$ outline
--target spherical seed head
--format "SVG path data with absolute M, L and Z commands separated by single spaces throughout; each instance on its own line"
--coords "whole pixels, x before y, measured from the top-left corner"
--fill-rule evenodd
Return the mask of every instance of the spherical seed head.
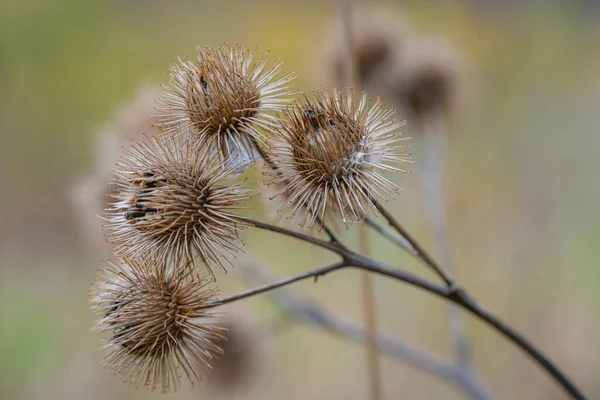
M 215 326 L 216 319 L 207 303 L 215 298 L 217 291 L 207 288 L 207 280 L 203 280 L 196 271 L 166 268 L 132 261 L 127 265 L 109 263 L 109 267 L 99 270 L 99 276 L 90 289 L 90 307 L 101 317 L 94 329 L 101 332 L 110 332 L 112 336 L 104 345 L 107 350 L 105 361 L 114 373 L 121 375 L 124 380 L 138 387 L 142 385 L 153 390 L 160 387 L 163 392 L 176 391 L 183 374 L 193 383 L 200 377 L 199 364 L 210 368 L 209 363 L 215 355 L 223 353 L 215 343 L 222 340 L 226 330 Z
M 390 91 L 389 95 L 398 102 L 407 106 L 414 115 L 419 118 L 426 118 L 433 115 L 450 119 L 455 118 L 461 107 L 464 91 L 463 66 L 456 53 L 446 42 L 428 39 L 414 40 L 406 50 L 406 60 L 387 75 L 391 78 L 391 83 L 388 87 Z
M 181 59 L 169 70 L 170 85 L 160 95 L 158 108 L 161 128 L 169 130 L 176 129 L 189 137 L 196 147 L 217 150 L 223 158 L 236 156 L 241 169 L 257 158 L 256 143 L 262 141 L 263 135 L 261 131 L 272 126 L 275 119 L 272 113 L 281 109 L 286 102 L 286 98 L 290 93 L 286 85 L 295 77 L 291 75 L 278 79 L 276 77 L 282 64 L 280 59 L 269 65 L 265 56 L 255 62 L 255 51 L 250 51 L 239 46 L 233 47 L 226 46 L 219 48 L 199 47 L 196 62 Z
M 395 110 L 383 108 L 379 100 L 371 104 L 367 100 L 367 94 L 363 93 L 357 103 L 354 94 L 349 88 L 345 96 L 335 89 L 331 92 L 326 90 L 316 92 L 313 99 L 307 99 L 285 110 L 285 118 L 273 133 L 275 137 L 271 145 L 272 157 L 277 168 L 271 175 L 271 184 L 283 187 L 281 194 L 285 193 L 290 197 L 280 210 L 288 209 L 290 216 L 303 212 L 302 225 L 312 226 L 318 216 L 323 220 L 328 207 L 333 207 L 341 216 L 344 223 L 362 221 L 372 203 L 371 198 L 375 196 L 391 196 L 400 189 L 381 174 L 384 171 L 408 172 L 390 164 L 411 162 L 405 146 L 398 146 L 397 142 L 405 139 L 398 130 L 405 122 L 392 119 Z
M 151 116 L 154 110 L 158 85 L 144 84 L 137 91 L 133 99 L 119 110 L 114 120 L 104 126 L 96 135 L 95 153 L 91 173 L 78 181 L 69 193 L 69 199 L 74 206 L 82 231 L 92 245 L 105 250 L 106 242 L 101 232 L 102 221 L 96 216 L 103 212 L 107 205 L 109 188 L 108 184 L 111 178 L 111 169 L 117 161 L 122 147 L 130 144 L 132 138 L 141 138 L 145 134 L 158 133 L 152 125 L 157 122 L 155 118 Z
M 296 228 L 300 227 L 306 234 L 312 229 L 305 223 L 306 213 L 311 213 L 306 205 L 302 205 L 293 215 L 287 215 L 280 211 L 287 206 L 293 194 L 287 184 L 287 180 L 281 179 L 276 184 L 274 178 L 282 173 L 265 163 L 263 167 L 263 173 L 266 177 L 260 190 L 261 194 L 260 198 L 266 217 L 270 220 L 276 221 L 278 224 L 283 226 L 289 223 Z M 335 207 L 331 201 L 326 206 L 325 212 L 320 215 L 323 219 L 323 225 L 327 225 L 329 229 L 335 233 L 341 233 L 342 229 L 339 223 L 340 217 L 337 207 Z M 271 147 L 279 147 L 286 146 L 285 142 L 280 137 L 272 139 Z
M 357 9 L 351 16 L 353 54 L 356 59 L 356 76 L 363 88 L 379 84 L 381 70 L 389 65 L 399 62 L 402 58 L 409 30 L 403 18 L 393 11 L 381 8 L 382 9 Z M 346 37 L 340 26 L 335 26 L 335 31 L 326 36 L 334 40 L 325 41 L 323 56 L 320 60 L 318 68 L 324 72 L 328 83 L 334 82 L 340 86 L 346 86 L 351 79 L 347 75 Z
M 141 139 L 146 135 L 150 136 L 158 133 L 158 129 L 154 126 L 159 120 L 153 115 L 158 93 L 159 84 L 154 83 L 152 84 L 148 83 L 139 87 L 134 97 L 129 104 L 120 111 L 115 121 L 107 125 L 98 135 L 96 149 L 96 154 L 95 171 L 100 174 L 100 172 L 107 181 L 111 178 L 111 169 L 118 160 L 121 148 L 129 144 L 132 138 Z
M 249 379 L 253 378 L 261 364 L 265 362 L 264 356 L 258 347 L 267 333 L 262 331 L 259 325 L 252 323 L 247 314 L 249 310 L 240 308 L 240 306 L 235 305 L 225 308 L 226 316 L 222 321 L 221 326 L 228 329 L 227 338 L 216 342 L 223 351 L 223 355 L 219 357 L 212 363 L 211 378 L 209 384 L 216 392 L 229 392 L 242 388 L 247 388 Z
M 226 162 L 213 163 L 208 154 L 200 156 L 177 135 L 164 140 L 156 137 L 143 141 L 139 141 L 124 150 L 121 160 L 115 167 L 115 179 L 116 189 L 112 194 L 113 202 L 105 214 L 107 221 L 105 231 L 108 242 L 116 245 L 114 251 L 117 256 L 125 259 L 143 257 L 149 257 L 161 263 L 170 263 L 179 266 L 195 265 L 195 259 L 198 255 L 207 266 L 211 274 L 215 265 L 225 269 L 225 265 L 230 263 L 228 256 L 234 256 L 242 244 L 237 235 L 244 225 L 240 217 L 230 212 L 240 208 L 250 196 L 247 183 L 227 183 L 230 171 Z

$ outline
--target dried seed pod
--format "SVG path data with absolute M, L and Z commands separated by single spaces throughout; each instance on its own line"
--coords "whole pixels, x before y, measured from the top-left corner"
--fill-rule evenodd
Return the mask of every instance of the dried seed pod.
M 97 216 L 103 212 L 107 205 L 110 186 L 107 186 L 111 178 L 113 166 L 118 160 L 122 147 L 130 144 L 132 138 L 140 138 L 145 134 L 151 135 L 158 132 L 152 125 L 158 121 L 152 116 L 156 99 L 158 85 L 145 84 L 139 88 L 133 100 L 121 109 L 114 120 L 102 128 L 96 135 L 95 153 L 92 172 L 78 181 L 69 194 L 69 198 L 73 204 L 83 232 L 93 245 L 104 250 L 106 245 L 101 229 L 102 222 Z
M 371 104 L 367 101 L 367 94 L 363 93 L 357 103 L 351 89 L 344 95 L 335 89 L 331 92 L 326 90 L 316 91 L 312 100 L 307 98 L 284 111 L 285 118 L 273 132 L 275 139 L 271 144 L 271 152 L 276 169 L 271 175 L 270 183 L 282 188 L 278 194 L 289 197 L 280 210 L 288 209 L 290 217 L 302 212 L 301 225 L 312 226 L 318 215 L 322 220 L 328 207 L 334 207 L 341 216 L 344 223 L 362 221 L 372 203 L 372 196 L 392 196 L 399 190 L 398 186 L 383 176 L 382 171 L 408 172 L 390 164 L 411 162 L 405 146 L 398 146 L 396 142 L 407 139 L 398 130 L 405 122 L 392 119 L 395 110 L 384 108 L 379 100 Z
M 404 56 L 404 50 L 409 33 L 409 29 L 405 20 L 395 12 L 386 8 L 376 9 L 356 9 L 351 16 L 353 54 L 356 60 L 356 77 L 363 88 L 379 87 L 381 78 L 381 72 L 389 66 L 400 62 Z M 336 30 L 327 34 L 324 43 L 323 56 L 319 58 L 318 69 L 325 75 L 323 80 L 328 84 L 333 83 L 344 88 L 351 80 L 347 75 L 347 56 L 345 50 L 347 40 L 343 31 L 337 24 L 333 24 Z
M 112 194 L 114 201 L 105 213 L 107 221 L 105 228 L 107 240 L 115 245 L 115 255 L 124 259 L 149 257 L 162 264 L 167 263 L 180 266 L 194 265 L 196 256 L 200 256 L 212 274 L 212 268 L 216 265 L 224 269 L 226 263 L 231 264 L 227 256 L 234 256 L 242 244 L 237 235 L 245 224 L 242 219 L 230 211 L 240 208 L 250 196 L 247 183 L 225 182 L 231 171 L 226 162 L 211 162 L 209 154 L 198 156 L 192 147 L 185 144 L 183 137 L 175 135 L 164 141 L 155 137 L 145 141 L 139 141 L 124 150 L 121 160 L 115 167 L 115 179 L 116 189 Z
M 228 330 L 226 339 L 216 342 L 223 351 L 223 355 L 219 357 L 212 363 L 211 378 L 209 385 L 215 392 L 230 393 L 249 388 L 250 384 L 246 381 L 254 378 L 265 362 L 263 353 L 259 347 L 262 339 L 269 334 L 262 331 L 257 324 L 252 323 L 247 314 L 249 310 L 243 309 L 238 305 L 224 307 L 226 314 L 220 325 Z
M 279 59 L 272 64 L 267 64 L 266 56 L 254 63 L 256 50 L 252 51 L 244 49 L 240 46 L 234 47 L 225 46 L 221 48 L 202 47 L 198 48 L 197 61 L 180 60 L 170 68 L 170 85 L 159 97 L 159 126 L 169 131 L 174 129 L 185 134 L 198 150 L 217 150 L 223 159 L 236 158 L 236 168 L 241 171 L 257 158 L 256 143 L 264 140 L 261 131 L 271 127 L 276 118 L 271 114 L 281 109 L 286 102 L 285 97 L 291 94 L 286 85 L 295 77 L 291 75 L 276 79 L 282 63 Z
M 144 386 L 153 390 L 160 387 L 163 392 L 178 390 L 182 373 L 193 383 L 200 378 L 199 364 L 210 368 L 209 362 L 222 351 L 215 343 L 222 340 L 227 330 L 215 326 L 216 318 L 211 309 L 217 291 L 206 287 L 208 281 L 201 278 L 197 271 L 158 267 L 147 261 L 131 261 L 120 265 L 109 262 L 109 268 L 99 269 L 99 276 L 90 289 L 90 307 L 101 317 L 94 329 L 101 332 L 111 332 L 112 336 L 104 345 L 107 350 L 105 361 L 112 371 L 137 387 Z
M 274 177 L 282 173 L 277 171 L 271 166 L 266 163 L 263 167 L 263 173 L 267 178 L 263 181 L 263 185 L 260 189 L 261 194 L 260 199 L 267 218 L 284 226 L 288 221 L 296 228 L 300 227 L 307 234 L 311 228 L 302 223 L 305 216 L 305 212 L 311 212 L 305 205 L 296 213 L 292 216 L 280 212 L 279 210 L 287 204 L 292 194 L 289 189 L 284 183 L 288 180 L 283 179 L 277 180 L 276 184 Z M 326 207 L 325 213 L 323 213 L 324 223 L 335 233 L 341 233 L 341 228 L 339 223 L 340 215 L 335 206 L 330 202 Z M 277 147 L 286 146 L 281 137 L 272 139 L 272 147 Z M 277 144 L 276 142 L 282 142 Z
M 453 120 L 462 109 L 464 93 L 463 65 L 456 52 L 444 41 L 428 39 L 414 39 L 406 50 L 406 56 L 403 63 L 394 67 L 385 74 L 390 83 L 386 86 L 388 91 L 387 95 L 397 103 L 406 107 L 416 118 L 442 117 L 448 120 Z

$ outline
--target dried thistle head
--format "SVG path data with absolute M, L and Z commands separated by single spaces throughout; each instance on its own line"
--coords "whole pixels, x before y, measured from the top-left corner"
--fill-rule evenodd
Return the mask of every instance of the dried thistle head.
M 116 245 L 114 251 L 117 256 L 125 259 L 143 257 L 149 257 L 161 263 L 170 263 L 180 266 L 194 263 L 197 255 L 205 262 L 211 274 L 214 264 L 225 269 L 225 263 L 230 263 L 228 256 L 234 256 L 242 244 L 237 235 L 245 224 L 241 218 L 230 211 L 240 208 L 250 197 L 247 183 L 228 182 L 227 178 L 231 173 L 226 162 L 212 162 L 209 154 L 198 155 L 193 148 L 184 144 L 182 136 L 173 136 L 164 141 L 156 137 L 143 141 L 139 141 L 124 150 L 121 160 L 115 167 L 115 180 L 116 190 L 111 194 L 113 201 L 105 214 L 107 221 L 105 231 L 108 242 Z
M 428 39 L 414 39 L 407 48 L 404 62 L 394 68 L 386 74 L 390 78 L 390 83 L 387 87 L 389 91 L 389 96 L 398 103 L 404 105 L 419 119 L 426 118 L 430 116 L 441 116 L 448 119 L 454 118 L 462 106 L 464 90 L 463 66 L 456 52 L 446 42 Z
M 380 84 L 381 72 L 391 64 L 398 63 L 402 58 L 409 30 L 405 21 L 393 11 L 386 9 L 357 9 L 351 16 L 353 54 L 356 59 L 356 75 L 362 87 L 369 87 Z M 319 66 L 319 70 L 324 70 L 326 82 L 334 82 L 340 86 L 346 86 L 350 79 L 346 74 L 348 73 L 345 49 L 346 39 L 340 27 L 336 26 L 336 30 L 326 36 L 334 39 L 330 41 L 325 40 L 324 53 Z
M 101 332 L 110 332 L 112 336 L 104 345 L 107 351 L 105 362 L 112 371 L 137 387 L 144 386 L 153 390 L 160 387 L 163 392 L 176 391 L 184 374 L 192 383 L 200 378 L 198 364 L 210 368 L 209 362 L 222 351 L 215 343 L 222 340 L 227 330 L 214 326 L 216 319 L 208 302 L 215 299 L 217 291 L 206 287 L 208 280 L 203 280 L 196 271 L 158 267 L 145 262 L 131 261 L 127 264 L 116 265 L 110 262 L 108 268 L 99 270 L 99 276 L 90 289 L 90 307 L 101 317 L 94 329 Z
M 278 171 L 266 162 L 263 167 L 263 174 L 268 178 L 263 181 L 260 189 L 261 195 L 259 197 L 265 212 L 267 219 L 275 221 L 281 225 L 284 225 L 289 222 L 296 228 L 301 227 L 306 234 L 311 228 L 303 221 L 306 217 L 306 213 L 311 213 L 307 206 L 303 204 L 294 215 L 286 215 L 280 212 L 281 209 L 285 208 L 293 194 L 290 189 L 286 184 L 288 179 L 272 179 L 275 177 L 282 176 L 282 172 Z M 339 222 L 340 216 L 337 208 L 331 202 L 326 205 L 326 211 L 320 215 L 323 219 L 323 223 L 327 225 L 334 233 L 341 233 L 341 228 Z M 280 137 L 272 138 L 271 148 L 286 146 L 285 141 Z
M 399 190 L 398 186 L 383 176 L 382 171 L 408 172 L 390 164 L 411 162 L 405 146 L 398 146 L 396 142 L 407 139 L 398 130 L 405 122 L 392 119 L 395 110 L 384 108 L 379 100 L 371 104 L 367 99 L 367 94 L 363 92 L 358 102 L 350 88 L 345 95 L 335 89 L 331 91 L 323 90 L 315 92 L 313 99 L 307 98 L 284 111 L 285 118 L 273 132 L 275 139 L 270 146 L 277 173 L 272 173 L 270 183 L 283 188 L 278 194 L 290 196 L 280 210 L 288 209 L 289 215 L 293 217 L 299 212 L 303 213 L 301 225 L 312 226 L 318 216 L 323 218 L 328 207 L 333 207 L 341 216 L 344 223 L 362 221 L 372 205 L 371 198 L 375 196 L 392 196 Z
M 128 145 L 133 138 L 141 139 L 145 135 L 150 136 L 158 133 L 157 129 L 154 125 L 159 121 L 153 115 L 158 93 L 159 84 L 145 84 L 139 87 L 132 101 L 119 112 L 116 120 L 103 128 L 99 133 L 97 138 L 95 168 L 96 173 L 101 174 L 108 181 L 111 176 L 111 169 L 118 160 L 122 147 Z
M 101 222 L 97 217 L 106 207 L 108 203 L 109 182 L 112 174 L 111 168 L 117 162 L 122 147 L 130 144 L 132 138 L 141 138 L 144 133 L 150 135 L 158 132 L 152 125 L 157 121 L 152 115 L 157 94 L 156 85 L 144 84 L 138 90 L 133 100 L 118 111 L 115 120 L 103 127 L 96 135 L 95 153 L 92 172 L 78 181 L 69 193 L 69 199 L 77 212 L 82 231 L 93 245 L 103 249 L 106 243 L 101 231 Z
M 248 389 L 247 380 L 255 375 L 265 362 L 264 356 L 258 347 L 266 334 L 260 330 L 259 326 L 251 322 L 247 315 L 249 310 L 236 305 L 227 305 L 225 309 L 226 315 L 220 325 L 228 330 L 227 337 L 216 342 L 223 351 L 223 355 L 211 363 L 211 378 L 209 384 L 216 392 L 230 392 L 239 389 Z
M 256 143 L 264 140 L 261 131 L 270 128 L 275 120 L 273 112 L 280 110 L 286 102 L 285 97 L 290 94 L 287 85 L 295 76 L 289 75 L 279 79 L 275 78 L 283 62 L 279 60 L 267 65 L 267 55 L 255 62 L 256 50 L 250 51 L 239 46 L 233 47 L 226 46 L 219 48 L 199 47 L 196 62 L 181 59 L 169 70 L 170 85 L 159 95 L 159 126 L 168 130 L 175 129 L 179 132 L 183 132 L 198 149 L 207 149 L 217 150 L 223 159 L 236 157 L 240 170 L 257 158 Z

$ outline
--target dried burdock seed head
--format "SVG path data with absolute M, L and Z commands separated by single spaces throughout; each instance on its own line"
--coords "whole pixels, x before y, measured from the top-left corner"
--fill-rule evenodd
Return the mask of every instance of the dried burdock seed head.
M 410 46 L 406 50 L 406 55 L 404 62 L 386 74 L 390 80 L 388 87 L 389 95 L 394 101 L 407 107 L 418 119 L 427 118 L 431 116 L 453 119 L 461 109 L 464 91 L 463 66 L 456 53 L 447 43 L 439 40 L 423 39 L 412 41 Z
M 362 87 L 369 87 L 379 84 L 380 74 L 388 65 L 399 62 L 402 58 L 408 32 L 407 23 L 393 11 L 386 9 L 369 10 L 357 9 L 351 16 L 353 54 L 356 59 L 356 75 Z M 346 86 L 351 80 L 347 75 L 346 39 L 343 30 L 340 26 L 336 26 L 335 31 L 327 35 L 333 41 L 325 41 L 324 54 L 318 70 L 324 70 L 326 82 L 334 82 L 340 86 Z
M 221 323 L 222 327 L 227 328 L 228 332 L 225 339 L 216 342 L 223 351 L 222 355 L 212 362 L 211 378 L 209 382 L 210 387 L 218 392 L 234 392 L 238 389 L 248 389 L 248 380 L 253 378 L 265 361 L 260 348 L 261 342 L 268 333 L 262 331 L 258 325 L 253 323 L 248 317 L 249 310 L 236 305 L 228 305 L 224 310 L 226 314 Z
M 140 139 L 145 135 L 150 136 L 159 132 L 154 126 L 158 121 L 157 117 L 152 116 L 158 95 L 159 84 L 144 84 L 137 91 L 133 100 L 124 108 L 120 111 L 116 120 L 112 123 L 106 126 L 98 135 L 98 140 L 95 165 L 95 169 L 98 174 L 102 174 L 108 181 L 111 176 L 111 169 L 118 160 L 122 147 L 131 143 L 131 139 L 135 138 Z
M 231 182 L 227 180 L 230 173 L 227 162 L 212 163 L 209 154 L 199 156 L 191 147 L 186 145 L 182 137 L 176 135 L 165 140 L 156 137 L 143 141 L 139 141 L 124 150 L 122 158 L 115 167 L 115 179 L 116 189 L 111 196 L 115 199 L 105 214 L 108 223 L 104 226 L 108 242 L 115 244 L 114 254 L 123 259 L 149 257 L 160 263 L 170 263 L 177 266 L 195 265 L 195 259 L 198 255 L 208 267 L 211 274 L 213 265 L 217 265 L 225 269 L 225 264 L 230 263 L 227 256 L 234 256 L 241 244 L 238 235 L 244 224 L 240 217 L 230 212 L 241 207 L 250 196 L 247 183 Z
M 289 75 L 279 79 L 276 78 L 282 64 L 280 59 L 269 65 L 265 56 L 255 62 L 255 51 L 249 51 L 239 46 L 233 47 L 226 46 L 221 48 L 199 47 L 196 62 L 180 59 L 170 70 L 170 85 L 160 95 L 158 108 L 161 128 L 169 130 L 175 129 L 179 132 L 183 132 L 198 149 L 209 149 L 218 151 L 223 159 L 235 157 L 237 169 L 242 170 L 257 158 L 256 143 L 264 140 L 261 131 L 272 126 L 275 119 L 273 112 L 280 110 L 287 101 L 285 97 L 290 94 L 287 85 L 295 76 Z
M 109 189 L 108 184 L 112 174 L 111 169 L 118 160 L 122 147 L 130 144 L 132 138 L 141 138 L 143 134 L 151 135 L 158 131 L 152 126 L 157 120 L 151 116 L 154 110 L 158 85 L 145 84 L 140 87 L 132 101 L 119 110 L 115 119 L 100 130 L 96 135 L 95 154 L 92 172 L 78 181 L 70 192 L 69 197 L 78 213 L 78 217 L 82 230 L 92 244 L 104 250 L 106 243 L 101 233 L 101 220 L 97 217 L 107 206 Z
M 288 179 L 273 179 L 278 176 L 282 176 L 282 172 L 274 170 L 273 166 L 266 164 L 263 167 L 263 174 L 268 178 L 263 181 L 263 185 L 260 189 L 261 194 L 260 199 L 267 218 L 280 224 L 284 225 L 289 222 L 297 228 L 299 225 L 306 234 L 311 228 L 305 223 L 306 213 L 311 213 L 306 205 L 302 205 L 294 215 L 286 215 L 280 212 L 288 203 L 293 194 L 290 188 L 286 184 Z M 341 233 L 342 229 L 339 223 L 340 219 L 338 209 L 333 203 L 329 202 L 326 206 L 326 211 L 318 216 L 323 218 L 323 222 L 331 230 L 335 233 Z M 277 147 L 280 148 L 286 146 L 285 141 L 280 137 L 272 139 L 271 148 Z
M 379 100 L 369 103 L 365 92 L 356 103 L 355 94 L 349 88 L 345 96 L 335 89 L 331 91 L 323 90 L 315 92 L 313 100 L 308 98 L 284 111 L 285 118 L 273 132 L 275 138 L 271 145 L 271 152 L 276 169 L 272 175 L 270 183 L 283 188 L 279 193 L 289 197 L 280 210 L 288 209 L 289 215 L 294 216 L 299 212 L 303 214 L 301 225 L 313 226 L 317 216 L 323 218 L 328 207 L 334 207 L 345 223 L 362 221 L 372 203 L 371 198 L 375 196 L 393 196 L 400 188 L 382 175 L 383 171 L 408 172 L 390 164 L 411 162 L 405 146 L 397 146 L 398 141 L 407 139 L 398 130 L 405 122 L 392 119 L 395 110 L 384 108 Z
M 110 332 L 112 336 L 104 345 L 107 350 L 105 361 L 112 371 L 137 387 L 144 386 L 153 390 L 160 387 L 163 392 L 176 391 L 184 374 L 192 382 L 200 377 L 200 365 L 210 368 L 209 362 L 222 351 L 215 343 L 223 340 L 226 329 L 216 327 L 217 320 L 209 303 L 216 295 L 216 290 L 207 288 L 208 281 L 202 279 L 197 271 L 174 269 L 131 261 L 130 263 L 117 265 L 109 262 L 109 268 L 99 269 L 99 276 L 90 289 L 90 307 L 101 317 L 94 329 L 101 332 Z

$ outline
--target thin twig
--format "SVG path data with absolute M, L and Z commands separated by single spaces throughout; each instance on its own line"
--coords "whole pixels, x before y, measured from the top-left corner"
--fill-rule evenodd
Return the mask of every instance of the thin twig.
M 309 235 L 294 231 L 281 227 L 244 217 L 239 217 L 240 220 L 248 223 L 258 228 L 282 234 L 302 240 L 316 245 L 339 254 L 340 249 L 348 250 L 345 246 L 339 242 L 332 242 L 323 240 Z
M 345 55 L 345 80 L 348 85 L 358 91 L 360 82 L 359 83 L 354 47 L 354 40 L 350 5 L 348 0 L 339 0 L 338 4 L 344 47 L 343 51 Z
M 366 364 L 369 375 L 370 397 L 373 400 L 378 400 L 382 398 L 381 391 L 380 360 L 377 342 L 378 334 L 377 312 L 376 305 L 374 275 L 368 271 L 363 271 L 361 278 L 361 291 L 363 303 L 363 316 L 366 328 L 365 342 L 367 347 Z M 361 249 L 361 253 L 365 255 L 370 255 L 370 245 L 366 227 L 361 227 L 362 234 L 359 234 L 359 239 L 362 244 Z
M 224 304 L 247 298 L 255 295 L 275 289 L 309 278 L 317 278 L 331 272 L 346 266 L 345 262 L 338 262 L 328 266 L 319 268 L 319 273 L 315 274 L 315 270 L 311 271 L 273 282 L 268 283 L 236 294 L 206 302 L 202 307 L 211 307 L 215 305 Z
M 402 226 L 395 218 L 395 217 L 388 212 L 376 199 L 372 198 L 371 201 L 375 207 L 395 230 L 403 237 L 405 238 L 410 248 L 410 252 L 421 260 L 435 272 L 436 272 L 441 279 L 450 287 L 456 284 L 450 274 L 437 264 L 433 259 L 421 246 Z
M 376 342 L 379 351 L 406 363 L 411 366 L 431 374 L 447 381 L 474 400 L 492 400 L 493 398 L 488 388 L 474 375 L 462 370 L 457 366 L 442 359 L 435 355 L 393 337 L 379 333 Z M 360 343 L 365 341 L 365 329 L 363 325 L 345 316 L 325 310 L 324 308 L 307 297 L 288 288 L 280 288 L 268 293 L 269 297 L 286 313 L 293 318 L 326 330 L 347 339 Z M 238 266 L 245 280 L 257 284 L 264 284 L 274 280 L 273 276 L 261 265 L 255 260 L 250 259 Z
M 303 240 L 334 252 L 342 257 L 343 262 L 329 266 L 318 268 L 295 277 L 288 278 L 284 281 L 295 282 L 303 279 L 319 277 L 345 267 L 354 267 L 373 272 L 408 283 L 459 305 L 478 317 L 514 343 L 529 355 L 545 370 L 576 400 L 585 400 L 586 398 L 568 377 L 534 345 L 490 311 L 477 302 L 462 288 L 452 281 L 447 286 L 443 286 L 386 264 L 365 257 L 351 251 L 341 245 L 328 242 L 300 233 L 262 222 L 244 219 L 248 222 L 258 228 L 267 230 Z M 281 282 L 275 282 L 270 285 L 264 286 L 244 292 L 244 296 L 235 295 L 221 298 L 214 301 L 224 303 L 250 297 L 255 294 L 267 292 L 271 288 L 282 287 Z
M 365 216 L 364 222 L 374 230 L 391 241 L 392 242 L 415 257 L 417 253 L 407 240 L 403 237 L 397 234 L 388 228 L 379 224 L 376 220 L 369 216 Z
M 319 278 L 337 270 L 348 267 L 354 267 L 369 271 L 400 280 L 423 289 L 437 295 L 459 303 L 456 293 L 463 290 L 459 289 L 451 290 L 445 286 L 432 282 L 418 276 L 362 256 L 356 253 L 351 252 L 341 251 L 344 255 L 344 261 L 321 267 L 296 275 L 263 285 L 235 294 L 218 298 L 205 303 L 203 307 L 210 307 L 240 300 L 300 281 L 310 278 Z
M 443 191 L 443 172 L 447 156 L 447 134 L 443 117 L 433 112 L 421 118 L 421 131 L 424 144 L 422 170 L 420 175 L 421 179 L 422 195 L 425 206 L 425 212 L 430 226 L 433 230 L 441 263 L 450 274 L 455 274 L 454 265 L 447 223 L 446 206 Z M 449 304 L 447 308 L 449 327 L 452 341 L 458 363 L 465 368 L 469 369 L 469 342 L 467 337 L 464 319 L 460 310 L 454 305 Z

